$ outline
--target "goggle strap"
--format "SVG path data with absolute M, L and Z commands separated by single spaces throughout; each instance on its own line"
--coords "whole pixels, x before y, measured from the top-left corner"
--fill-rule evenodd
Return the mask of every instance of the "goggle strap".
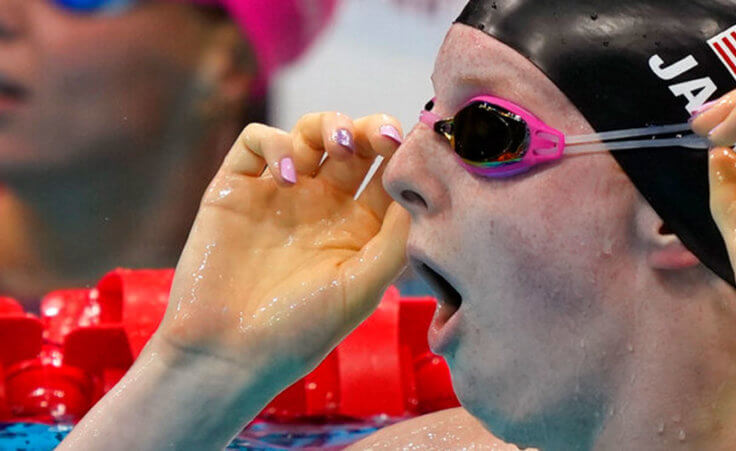
M 565 150 L 565 155 L 574 155 L 595 153 L 629 149 L 653 148 L 672 147 L 682 147 L 701 150 L 710 148 L 710 142 L 705 138 L 693 134 L 689 134 L 681 137 L 658 139 L 637 140 L 602 143 L 579 144 L 575 145 L 568 145 Z
M 625 129 L 591 134 L 570 136 L 566 137 L 567 144 L 574 144 L 595 142 L 645 136 L 651 136 L 681 132 L 690 130 L 690 123 L 677 124 L 654 126 L 639 128 Z

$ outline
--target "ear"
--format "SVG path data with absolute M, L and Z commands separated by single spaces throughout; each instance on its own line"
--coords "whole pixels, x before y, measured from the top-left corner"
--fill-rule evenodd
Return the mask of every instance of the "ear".
M 204 85 L 209 87 L 208 91 L 210 95 L 206 102 L 205 110 L 209 116 L 214 115 L 219 116 L 233 112 L 237 115 L 243 112 L 248 101 L 248 96 L 256 76 L 256 67 L 255 58 L 247 42 L 234 24 L 228 23 L 217 24 L 212 32 L 203 52 L 200 65 L 199 78 Z
M 637 209 L 636 232 L 638 236 L 638 241 L 644 244 L 644 249 L 646 253 L 647 262 L 652 269 L 671 271 L 683 270 L 698 266 L 700 262 L 696 256 L 686 249 L 679 239 L 662 220 L 645 200 L 640 198 Z

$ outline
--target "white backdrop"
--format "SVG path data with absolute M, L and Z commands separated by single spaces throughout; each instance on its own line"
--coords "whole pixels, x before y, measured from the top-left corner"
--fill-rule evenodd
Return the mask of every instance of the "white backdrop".
M 417 120 L 419 111 L 432 96 L 430 77 L 435 56 L 450 25 L 459 13 L 466 0 L 342 0 L 332 27 L 325 33 L 300 63 L 282 73 L 274 85 L 271 117 L 275 125 L 289 130 L 301 115 L 311 111 L 338 110 L 355 117 L 378 112 L 393 114 L 399 119 L 407 132 Z

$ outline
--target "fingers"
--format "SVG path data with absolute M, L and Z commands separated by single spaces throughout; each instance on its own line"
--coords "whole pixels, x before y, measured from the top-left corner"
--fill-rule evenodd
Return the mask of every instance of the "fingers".
M 377 156 L 390 157 L 400 145 L 403 135 L 399 122 L 390 116 L 381 114 L 366 117 L 353 122 L 347 115 L 331 112 L 308 114 L 301 118 L 290 134 L 276 128 L 256 123 L 248 125 L 239 136 L 225 160 L 223 170 L 251 177 L 259 176 L 267 168 L 265 175 L 272 176 L 282 187 L 296 184 L 300 176 L 318 177 L 335 188 L 350 195 L 355 194 Z M 380 165 L 377 172 L 367 185 L 361 201 L 379 215 L 383 215 L 390 201 L 380 185 L 384 165 Z M 320 168 L 325 152 L 329 156 Z
M 251 124 L 244 129 L 240 134 L 226 156 L 221 167 L 221 171 L 253 177 L 261 175 L 266 166 L 266 161 L 261 154 L 255 153 L 246 146 L 246 136 L 253 132 L 256 124 Z
M 372 115 L 353 121 L 348 116 L 337 113 L 315 113 L 303 117 L 292 132 L 294 139 L 294 159 L 299 173 L 312 174 L 338 190 L 353 196 L 359 189 L 374 161 L 380 155 L 386 159 L 390 158 L 399 146 L 403 138 L 403 134 L 400 123 L 393 117 L 383 114 Z M 377 171 L 364 188 L 366 193 L 359 197 L 361 202 L 381 217 L 390 203 L 390 199 L 380 184 L 385 164 L 379 166 Z M 321 167 L 318 166 L 325 151 L 329 156 Z
M 291 135 L 279 129 L 261 124 L 254 123 L 248 125 L 241 134 L 239 139 L 243 144 L 242 149 L 238 149 L 234 156 L 228 155 L 225 165 L 232 164 L 228 167 L 236 171 L 242 168 L 256 168 L 255 163 L 250 163 L 258 160 L 263 161 L 268 168 L 268 174 L 282 186 L 291 186 L 298 181 L 293 159 L 293 153 Z M 256 170 L 246 172 L 238 171 L 245 175 L 257 176 Z
M 360 196 L 359 201 L 370 208 L 381 218 L 390 202 L 390 197 L 386 194 L 381 185 L 381 178 L 387 161 L 394 153 L 400 145 L 403 135 L 399 122 L 393 117 L 381 113 L 356 120 L 354 124 L 356 153 L 349 158 L 340 160 L 329 158 L 320 169 L 319 176 L 338 189 L 351 195 L 355 195 L 363 183 L 367 181 Z M 369 181 L 365 179 L 377 156 L 383 157 L 384 161 L 372 175 Z
M 733 146 L 736 141 L 736 90 L 735 90 L 712 103 L 704 105 L 700 111 L 696 111 L 691 121 L 691 126 L 694 132 L 702 136 L 707 136 L 715 146 Z
M 711 213 L 724 239 L 732 265 L 736 269 L 736 153 L 731 149 L 724 147 L 711 149 L 709 156 L 709 169 L 710 201 Z
M 716 146 L 726 146 L 730 147 L 736 144 L 736 109 L 733 109 L 723 122 L 722 122 L 709 132 L 709 140 Z
M 405 251 L 410 221 L 410 215 L 398 203 L 392 203 L 386 213 L 381 229 L 377 235 L 367 243 L 359 253 L 351 259 L 343 264 L 342 271 L 346 286 L 345 292 L 349 294 L 346 301 L 346 311 L 350 318 L 356 322 L 360 321 L 370 314 L 376 306 L 383 292 L 405 267 Z
M 341 160 L 349 158 L 355 151 L 354 128 L 352 120 L 346 115 L 335 112 L 311 113 L 302 117 L 292 131 L 294 140 L 295 159 L 299 173 L 310 174 L 316 173 L 325 153 L 331 158 Z

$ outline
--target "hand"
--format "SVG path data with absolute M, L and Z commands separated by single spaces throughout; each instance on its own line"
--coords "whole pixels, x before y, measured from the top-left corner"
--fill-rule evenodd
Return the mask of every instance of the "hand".
M 715 147 L 732 147 L 736 142 L 736 89 L 717 100 L 703 105 L 700 109 L 695 111 L 693 116 L 691 126 L 694 132 L 709 139 Z
M 354 121 L 334 112 L 303 116 L 291 133 L 254 123 L 243 130 L 205 194 L 177 268 L 165 317 L 155 336 L 184 353 L 212 356 L 283 378 L 282 386 L 308 372 L 347 334 L 374 310 L 384 290 L 403 268 L 409 214 L 392 201 L 381 185 L 382 166 L 357 202 L 352 198 L 377 154 L 389 159 L 398 146 L 401 134 L 397 120 L 383 114 Z M 383 125 L 392 126 L 397 133 L 396 140 L 381 134 Z M 289 157 L 296 171 L 290 172 Z M 319 165 L 325 151 L 328 159 Z
M 732 266 L 736 269 L 736 155 L 731 148 L 736 142 L 736 90 L 696 112 L 691 125 L 694 131 L 702 136 L 707 136 L 715 147 L 709 151 L 710 206 L 712 215 L 725 241 Z

